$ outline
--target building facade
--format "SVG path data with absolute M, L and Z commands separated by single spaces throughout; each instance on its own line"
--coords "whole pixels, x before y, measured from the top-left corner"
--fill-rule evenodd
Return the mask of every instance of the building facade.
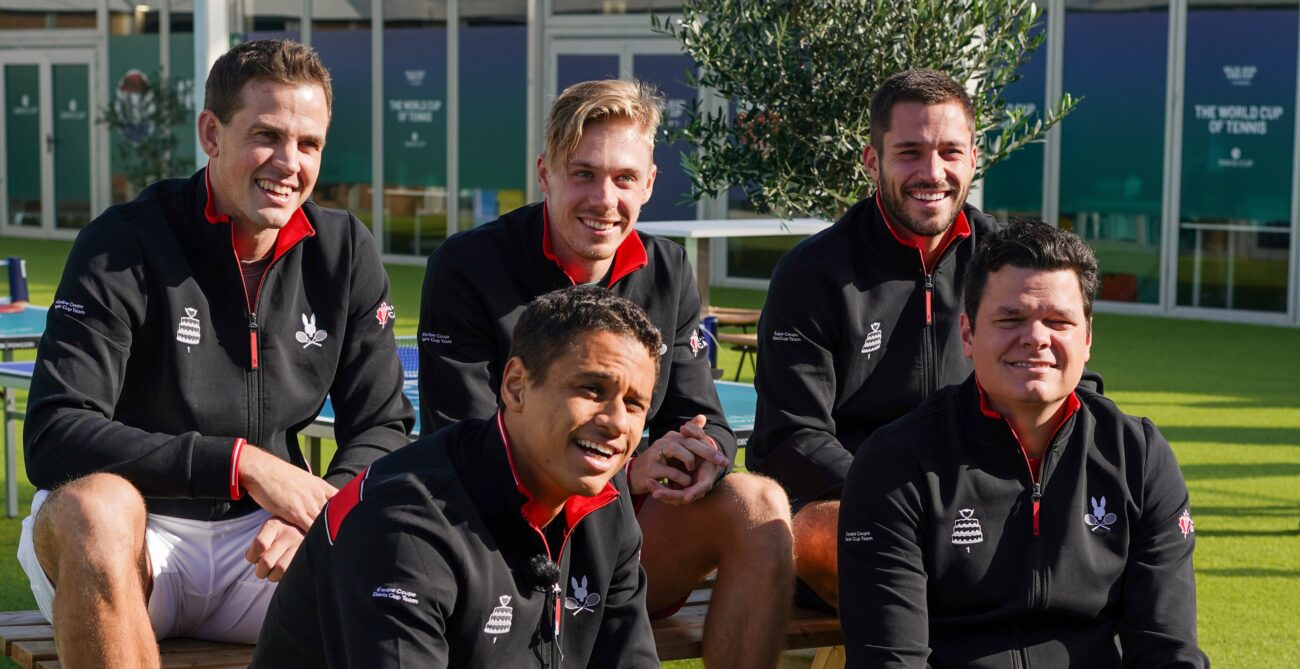
M 667 123 L 680 123 L 688 103 L 718 104 L 685 84 L 692 61 L 651 27 L 651 16 L 670 17 L 680 3 L 660 0 L 0 0 L 0 146 L 0 236 L 69 238 L 97 212 L 137 191 L 128 155 L 153 128 L 146 116 L 161 80 L 167 79 L 187 104 L 188 119 L 175 128 L 177 174 L 187 174 L 202 163 L 191 128 L 207 64 L 233 41 L 288 36 L 316 47 L 335 79 L 335 111 L 315 200 L 353 210 L 373 229 L 389 261 L 418 263 L 448 235 L 539 197 L 532 175 L 546 106 L 569 82 L 609 76 L 634 76 L 657 83 L 668 101 Z M 1044 143 L 1033 145 L 989 171 L 978 194 L 984 208 L 1001 218 L 1036 217 L 1075 231 L 1096 247 L 1104 273 L 1100 309 L 1300 326 L 1300 248 L 1294 231 L 1300 211 L 1296 108 L 1300 103 L 1300 2 L 1091 0 L 1044 1 L 1046 41 L 1004 96 L 1034 111 L 1066 91 L 1084 100 Z M 742 193 L 686 205 L 689 182 L 678 163 L 683 146 L 662 144 L 655 151 L 661 173 L 645 221 L 753 216 Z M 712 273 L 722 285 L 761 286 L 792 238 L 734 240 L 712 246 Z M 140 121 L 113 129 L 98 121 L 110 107 Z

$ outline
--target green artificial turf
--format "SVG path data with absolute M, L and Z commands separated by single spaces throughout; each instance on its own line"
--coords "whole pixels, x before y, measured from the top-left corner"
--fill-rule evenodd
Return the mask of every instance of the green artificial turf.
M 1296 630 L 1300 628 L 1300 329 L 1103 314 L 1096 317 L 1091 368 L 1104 375 L 1106 392 L 1128 413 L 1150 417 L 1172 443 L 1189 484 L 1197 538 L 1196 565 L 1201 643 L 1217 667 L 1300 667 L 1300 650 Z M 27 258 L 30 290 L 34 303 L 50 304 L 69 244 L 0 237 L 0 256 L 18 255 Z M 0 610 L 35 608 L 24 577 L 15 559 L 20 520 L 0 519 Z M 389 266 L 399 334 L 415 334 L 423 267 Z M 718 305 L 759 308 L 765 295 L 759 291 L 712 288 L 712 301 Z M 724 349 L 721 363 L 730 379 L 738 355 Z M 20 492 L 24 513 L 34 489 L 22 478 Z M 703 666 L 697 661 L 666 663 L 677 669 Z M 741 380 L 753 380 L 747 366 Z M 20 410 L 25 404 L 25 394 L 19 393 Z M 30 352 L 19 352 L 19 359 L 32 357 Z

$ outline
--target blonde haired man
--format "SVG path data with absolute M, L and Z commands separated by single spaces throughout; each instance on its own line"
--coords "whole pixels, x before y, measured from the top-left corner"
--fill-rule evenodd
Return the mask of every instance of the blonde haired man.
M 505 214 L 498 220 L 452 237 L 430 257 L 425 279 L 420 321 L 420 381 L 422 430 L 428 432 L 465 419 L 488 417 L 495 413 L 513 327 L 525 307 L 535 296 L 574 284 L 596 284 L 643 307 L 663 336 L 658 379 L 649 409 L 650 444 L 627 468 L 645 541 L 641 559 L 648 576 L 647 606 L 654 615 L 670 614 L 705 576 L 716 569 L 718 577 L 706 626 L 704 656 L 709 666 L 763 667 L 775 665 L 794 579 L 788 502 L 778 484 L 752 474 L 727 474 L 737 444 L 721 410 L 697 328 L 700 299 L 682 247 L 634 230 L 641 207 L 650 199 L 656 174 L 652 145 L 661 118 L 660 103 L 652 88 L 635 82 L 608 80 L 579 83 L 565 90 L 553 103 L 545 134 L 545 153 L 536 159 L 537 178 L 546 200 Z

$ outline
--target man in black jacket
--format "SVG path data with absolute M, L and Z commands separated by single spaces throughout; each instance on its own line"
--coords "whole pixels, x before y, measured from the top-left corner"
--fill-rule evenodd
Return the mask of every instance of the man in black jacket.
M 648 575 L 647 605 L 656 616 L 671 613 L 710 572 L 718 570 L 704 635 L 704 660 L 711 666 L 765 667 L 776 664 L 790 597 L 783 584 L 793 581 L 788 503 L 778 484 L 761 476 L 726 472 L 737 444 L 722 412 L 699 331 L 700 295 L 681 246 L 633 230 L 641 207 L 651 196 L 655 175 L 652 145 L 661 114 L 652 90 L 631 82 L 607 80 L 575 84 L 553 102 L 546 130 L 546 152 L 537 161 L 537 176 L 547 201 L 510 212 L 498 220 L 449 238 L 430 258 L 425 278 L 420 321 L 420 381 L 422 429 L 433 430 L 459 420 L 491 417 L 508 359 L 510 335 L 521 311 L 537 295 L 575 284 L 594 283 L 643 307 L 665 340 L 659 356 L 660 372 L 647 423 L 652 444 L 628 466 L 629 487 L 639 498 L 638 520 L 646 539 L 641 561 Z
M 907 415 L 876 432 L 857 453 L 845 483 L 839 524 L 840 608 L 849 667 L 1206 667 L 1208 662 L 1197 646 L 1195 592 L 1192 557 L 1195 541 L 1188 492 L 1170 446 L 1148 419 L 1127 416 L 1103 396 L 1077 387 L 1090 352 L 1092 303 L 1098 285 L 1096 258 L 1077 236 L 1037 222 L 1013 225 L 983 241 L 970 262 L 965 281 L 965 310 L 960 319 L 962 351 L 974 363 L 975 373 L 962 384 L 941 390 Z
M 967 377 L 971 366 L 960 354 L 957 321 L 961 305 L 961 276 L 976 241 L 997 228 L 996 221 L 965 203 L 976 164 L 973 106 L 964 88 L 947 76 L 931 70 L 910 70 L 889 78 L 871 101 L 871 143 L 864 151 L 865 164 L 877 186 L 877 195 L 854 205 L 834 226 L 800 243 L 783 257 L 774 273 L 760 325 L 756 385 L 759 400 L 747 464 L 783 483 L 794 509 L 795 552 L 802 599 L 815 604 L 814 595 L 834 607 L 837 590 L 835 531 L 841 489 L 855 450 L 872 431 L 915 407 L 928 394 Z
M 644 599 L 646 579 L 637 561 L 642 541 L 620 472 L 638 443 L 648 415 L 658 369 L 660 334 L 637 306 L 600 288 L 580 285 L 534 299 L 518 320 L 501 386 L 502 407 L 493 418 L 466 420 L 439 431 L 376 463 L 329 501 L 273 599 L 252 666 L 270 669 L 342 667 L 555 667 L 621 667 L 659 667 Z
M 310 49 L 291 42 L 259 41 L 239 45 L 216 61 L 206 84 L 205 106 L 196 125 L 209 164 L 191 179 L 156 182 L 132 202 L 111 208 L 81 231 L 69 257 L 38 353 L 25 434 L 27 472 L 38 491 L 18 549 L 38 604 L 54 625 L 61 661 L 68 667 L 151 667 L 160 663 L 155 638 L 182 636 L 252 642 L 275 586 L 319 510 L 335 491 L 380 456 L 406 444 L 415 414 L 403 395 L 387 299 L 388 283 L 371 235 L 354 216 L 307 202 L 315 183 L 330 117 L 330 74 Z M 339 451 L 321 479 L 308 470 L 296 434 L 312 422 L 328 393 L 336 406 Z

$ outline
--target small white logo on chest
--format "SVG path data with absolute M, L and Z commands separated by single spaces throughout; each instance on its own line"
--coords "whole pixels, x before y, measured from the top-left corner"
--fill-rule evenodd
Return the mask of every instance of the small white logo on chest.
M 575 577 L 571 578 L 573 596 L 565 598 L 564 605 L 565 609 L 572 611 L 575 617 L 582 612 L 594 612 L 595 607 L 599 605 L 601 598 L 599 593 L 588 593 L 588 580 L 585 575 L 580 581 Z
M 870 354 L 880 349 L 882 345 L 881 322 L 874 322 L 870 324 L 871 331 L 866 336 L 861 352 L 868 354 L 868 359 L 870 359 Z
M 324 341 L 327 337 L 327 331 L 317 328 L 314 314 L 308 315 L 302 313 L 303 330 L 297 332 L 295 336 L 297 342 L 303 344 L 304 349 L 313 346 L 321 347 L 320 342 Z
M 1084 520 L 1094 534 L 1100 532 L 1109 532 L 1112 525 L 1117 521 L 1117 515 L 1113 513 L 1107 513 L 1106 508 L 1107 501 L 1105 495 L 1098 499 L 1090 496 L 1092 514 L 1085 514 Z
M 176 336 L 177 341 L 187 345 L 187 354 L 190 350 L 190 346 L 199 344 L 201 337 L 200 321 L 195 317 L 197 314 L 197 309 L 188 307 L 184 309 L 186 316 L 180 319 Z
M 508 595 L 501 595 L 498 599 L 501 605 L 494 608 L 487 622 L 483 631 L 487 634 L 493 635 L 493 643 L 495 643 L 499 635 L 506 634 L 511 630 L 513 613 L 513 607 L 507 605 L 512 598 Z
M 959 518 L 955 520 L 952 535 L 952 541 L 953 545 L 965 546 L 966 552 L 970 553 L 970 544 L 982 543 L 984 539 L 980 522 L 974 515 L 974 509 L 959 509 Z

